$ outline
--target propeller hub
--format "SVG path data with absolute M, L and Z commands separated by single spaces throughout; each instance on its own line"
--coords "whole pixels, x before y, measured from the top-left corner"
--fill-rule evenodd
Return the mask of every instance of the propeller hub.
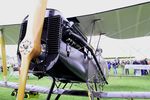
M 32 47 L 32 42 L 28 40 L 23 40 L 20 45 L 19 47 L 20 53 L 25 55 L 29 53 L 30 53 L 31 50 L 33 46 Z

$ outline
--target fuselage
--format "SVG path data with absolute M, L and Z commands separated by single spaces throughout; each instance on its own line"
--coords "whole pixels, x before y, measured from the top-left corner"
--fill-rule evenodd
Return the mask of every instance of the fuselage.
M 90 81 L 92 82 L 96 80 L 97 82 L 101 82 L 101 81 L 105 82 L 105 77 L 102 70 L 97 67 L 97 64 L 91 53 L 90 51 L 89 53 L 89 49 L 92 50 L 87 44 L 87 39 L 84 35 L 74 24 L 70 23 L 67 19 L 63 18 L 59 11 L 52 9 L 47 9 L 45 17 L 42 35 L 41 42 L 41 46 L 42 50 L 40 56 L 36 58 L 32 59 L 30 66 L 30 70 L 34 72 L 32 73 L 40 78 L 44 76 L 49 76 L 54 77 L 61 81 L 65 81 L 72 82 L 76 81 L 81 82 L 85 82 Z M 23 22 L 21 27 L 20 36 L 18 44 L 22 41 L 26 33 L 26 29 L 28 21 L 28 17 L 26 17 Z M 21 57 L 18 49 L 17 55 L 18 54 L 19 61 L 21 61 Z

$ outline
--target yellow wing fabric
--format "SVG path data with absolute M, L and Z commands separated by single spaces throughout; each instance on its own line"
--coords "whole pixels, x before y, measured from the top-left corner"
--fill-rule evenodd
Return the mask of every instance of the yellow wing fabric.
M 82 31 L 84 33 L 87 35 L 91 34 L 92 30 L 92 29 L 94 30 L 92 35 L 97 35 L 101 32 L 107 33 L 106 34 L 106 35 L 112 38 L 123 39 L 128 38 L 132 38 L 144 36 L 149 36 L 150 34 L 150 12 L 149 14 L 150 8 L 150 2 L 148 2 L 146 3 L 140 4 L 128 7 L 117 9 L 109 11 L 97 13 L 89 15 L 81 16 L 76 17 L 76 18 L 79 22 L 78 24 L 79 27 Z M 94 27 L 93 26 L 93 24 L 95 24 Z

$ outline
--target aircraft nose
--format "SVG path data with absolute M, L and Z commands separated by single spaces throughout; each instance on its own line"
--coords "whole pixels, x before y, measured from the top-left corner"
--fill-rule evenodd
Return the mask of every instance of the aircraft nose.
M 28 49 L 28 45 L 24 45 L 26 44 L 23 45 L 24 49 Z

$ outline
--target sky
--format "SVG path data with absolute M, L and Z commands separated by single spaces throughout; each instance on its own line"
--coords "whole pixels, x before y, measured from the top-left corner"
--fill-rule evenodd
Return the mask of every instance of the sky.
M 48 0 L 48 3 L 47 8 L 54 8 L 60 10 L 65 17 L 69 17 L 85 15 L 94 13 L 101 12 L 114 9 L 132 5 L 145 2 L 149 2 L 149 0 Z M 105 36 L 103 36 L 101 40 L 101 41 L 100 45 L 103 50 L 103 55 L 104 57 L 111 56 L 134 56 L 143 58 L 144 57 L 149 57 L 150 55 L 150 48 L 148 45 L 144 45 L 150 43 L 150 37 L 134 38 L 136 39 L 120 40 L 112 39 Z M 24 17 L 31 12 L 37 0 L 0 0 L 0 25 L 13 24 L 17 23 L 21 23 Z M 16 55 L 16 46 L 6 46 L 8 55 Z M 97 38 L 99 37 L 94 37 L 93 42 L 94 46 L 97 42 Z
M 134 58 L 141 60 L 139 59 L 150 58 L 150 45 L 149 47 L 150 40 L 150 36 L 145 37 L 141 37 L 129 39 L 115 39 L 104 36 L 102 36 L 100 41 L 100 45 L 98 46 L 103 49 L 102 56 L 105 57 L 136 57 Z M 92 44 L 95 48 L 97 46 L 97 42 L 99 37 L 95 36 L 95 38 L 94 36 L 92 40 Z
M 62 14 L 66 17 L 79 16 L 84 15 L 91 14 L 99 12 L 101 12 L 114 9 L 123 7 L 128 6 L 145 2 L 147 2 L 150 0 L 48 0 L 47 7 L 48 8 L 53 8 L 58 10 L 62 12 Z M 24 17 L 31 12 L 37 0 L 0 0 L 0 25 L 14 23 L 20 23 Z

